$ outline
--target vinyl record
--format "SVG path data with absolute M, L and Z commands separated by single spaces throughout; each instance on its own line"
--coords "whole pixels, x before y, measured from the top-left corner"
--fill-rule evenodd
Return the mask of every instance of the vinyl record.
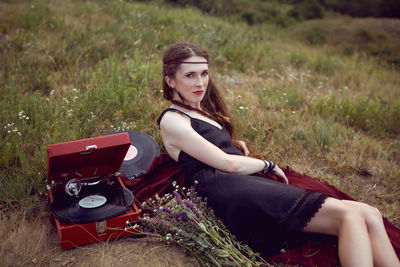
M 143 172 L 149 168 L 154 158 L 160 156 L 160 149 L 158 143 L 150 136 L 144 133 L 136 131 L 122 131 L 118 132 L 108 133 L 113 134 L 118 133 L 127 132 L 130 138 L 131 145 L 120 168 L 119 172 L 129 178 L 137 177 L 144 174 Z
M 134 199 L 133 193 L 125 188 L 121 187 L 120 183 L 115 183 L 111 185 L 106 183 L 92 186 L 85 186 L 80 193 L 78 198 L 66 194 L 60 191 L 55 197 L 55 199 L 51 206 L 52 213 L 61 221 L 75 224 L 80 223 L 85 223 L 101 221 L 118 216 L 127 212 L 130 210 Z M 107 200 L 104 204 L 89 208 L 81 206 L 83 201 L 96 197 L 93 196 L 98 196 L 97 198 Z

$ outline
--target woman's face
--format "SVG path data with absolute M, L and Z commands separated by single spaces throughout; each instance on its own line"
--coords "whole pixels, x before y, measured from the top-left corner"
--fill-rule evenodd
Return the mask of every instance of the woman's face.
M 181 99 L 177 93 L 179 93 L 183 99 L 185 104 L 187 104 L 200 109 L 200 103 L 204 96 L 209 82 L 208 67 L 207 60 L 203 57 L 195 56 L 186 59 L 180 66 L 176 72 L 175 77 L 165 77 L 166 81 L 170 87 L 174 89 L 174 100 L 180 101 Z M 197 62 L 195 63 L 189 63 L 191 62 Z M 205 62 L 203 63 L 199 63 L 200 62 Z

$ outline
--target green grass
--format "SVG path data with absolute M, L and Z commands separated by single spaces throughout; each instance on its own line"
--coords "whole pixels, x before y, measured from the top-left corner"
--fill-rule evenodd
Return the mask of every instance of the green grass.
M 400 28 L 400 19 L 394 19 L 358 18 L 334 17 L 332 18 L 311 20 L 293 25 L 287 30 L 289 37 L 314 46 L 329 46 L 337 53 L 349 56 L 360 53 L 377 58 L 387 63 L 398 70 L 400 69 L 400 52 L 397 48 L 400 44 L 400 32 L 392 29 Z
M 400 191 L 397 148 L 400 128 L 400 78 L 396 69 L 381 60 L 358 53 L 359 48 L 349 41 L 346 48 L 333 47 L 325 31 L 331 32 L 334 28 L 310 29 L 310 44 L 299 42 L 292 28 L 282 29 L 272 24 L 251 25 L 206 16 L 196 9 L 172 7 L 168 5 L 118 1 L 50 1 L 40 0 L 30 2 L 0 2 L 1 23 L 9 36 L 9 40 L 0 42 L 1 77 L 0 182 L 0 201 L 8 207 L 32 208 L 45 191 L 47 155 L 46 149 L 49 144 L 101 135 L 113 131 L 131 129 L 148 133 L 162 144 L 155 120 L 162 109 L 169 105 L 162 98 L 161 88 L 160 59 L 164 50 L 173 43 L 180 40 L 192 41 L 208 49 L 211 55 L 211 72 L 221 89 L 233 114 L 237 118 L 236 127 L 239 136 L 247 141 L 250 147 L 280 163 L 299 167 L 313 175 L 322 176 L 328 181 L 351 193 L 353 189 L 344 177 L 350 177 L 364 166 L 378 178 L 388 178 L 381 192 L 391 189 Z M 357 37 L 371 43 L 379 37 L 374 31 L 364 28 Z M 367 163 L 377 161 L 387 167 L 379 170 Z M 387 213 L 398 216 L 395 203 Z M 325 37 L 324 45 L 321 45 L 319 34 Z M 363 198 L 362 193 L 356 193 L 355 197 Z M 382 34 L 379 38 L 390 38 Z M 399 22 L 391 20 L 390 25 Z
M 55 143 L 98 136 L 115 131 L 134 130 L 144 132 L 155 138 L 165 153 L 155 119 L 168 104 L 162 99 L 161 84 L 161 57 L 166 48 L 174 42 L 185 40 L 197 43 L 208 49 L 211 55 L 211 74 L 219 87 L 234 118 L 235 128 L 239 138 L 245 140 L 253 155 L 258 155 L 330 183 L 357 199 L 377 206 L 383 214 L 399 226 L 400 210 L 400 76 L 397 68 L 399 36 L 388 33 L 388 29 L 399 24 L 400 20 L 337 18 L 297 23 L 291 22 L 282 29 L 276 21 L 251 26 L 234 16 L 221 19 L 204 15 L 199 10 L 168 5 L 163 1 L 60 1 L 40 0 L 28 1 L 0 1 L 0 32 L 9 36 L 7 41 L 0 40 L 0 224 L 5 226 L 3 233 L 7 253 L 0 256 L 7 266 L 16 262 L 55 264 L 57 259 L 75 258 L 82 264 L 119 265 L 123 262 L 136 262 L 140 265 L 162 266 L 167 258 L 181 266 L 194 266 L 180 249 L 151 244 L 145 246 L 126 240 L 95 245 L 84 249 L 66 252 L 59 250 L 57 237 L 47 223 L 49 214 L 46 191 L 47 145 Z M 27 232 L 32 238 L 26 241 Z

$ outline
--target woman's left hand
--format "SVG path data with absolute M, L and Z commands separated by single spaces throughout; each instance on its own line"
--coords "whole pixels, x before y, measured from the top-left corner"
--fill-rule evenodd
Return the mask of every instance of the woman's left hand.
M 246 157 L 247 156 L 249 155 L 249 151 L 244 141 L 240 140 L 238 140 L 236 141 L 238 145 Z
M 272 171 L 272 173 L 278 176 L 285 184 L 289 184 L 289 182 L 286 176 L 282 170 L 277 166 L 275 166 L 275 167 Z

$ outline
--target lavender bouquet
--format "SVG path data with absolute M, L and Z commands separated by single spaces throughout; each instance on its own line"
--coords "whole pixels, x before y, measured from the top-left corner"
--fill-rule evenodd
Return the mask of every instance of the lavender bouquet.
M 167 194 L 162 197 L 156 195 L 155 198 L 142 203 L 141 206 L 143 217 L 137 228 L 140 228 L 140 233 L 145 234 L 149 238 L 164 242 L 168 244 L 177 244 L 182 247 L 194 257 L 195 257 L 202 266 L 270 266 L 259 254 L 252 251 L 250 247 L 236 240 L 234 236 L 230 234 L 221 221 L 215 216 L 213 211 L 207 207 L 206 199 L 197 197 L 193 186 L 189 189 L 181 188 L 174 182 L 175 191 L 171 194 Z

